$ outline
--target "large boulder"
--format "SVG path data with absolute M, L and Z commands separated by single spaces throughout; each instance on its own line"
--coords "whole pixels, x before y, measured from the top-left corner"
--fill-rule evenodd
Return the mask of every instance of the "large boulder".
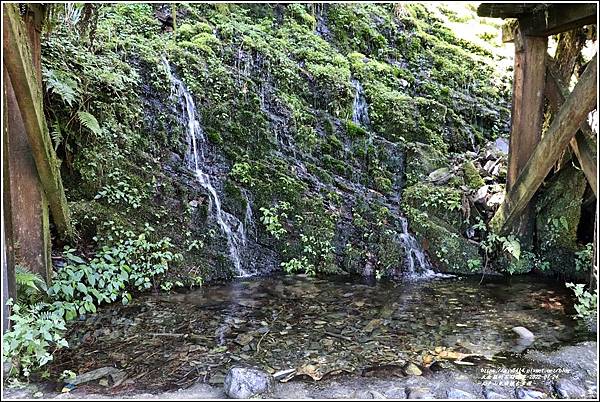
M 247 399 L 267 393 L 272 393 L 274 386 L 274 381 L 271 375 L 257 368 L 245 367 L 232 367 L 228 372 L 224 381 L 224 388 L 225 392 L 230 398 L 237 399 Z

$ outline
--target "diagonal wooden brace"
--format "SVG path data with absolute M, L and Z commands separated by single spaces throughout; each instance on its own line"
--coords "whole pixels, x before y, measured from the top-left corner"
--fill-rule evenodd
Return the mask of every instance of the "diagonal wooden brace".
M 505 200 L 496 213 L 490 223 L 492 230 L 496 232 L 504 233 L 527 206 L 535 193 L 560 156 L 563 150 L 567 147 L 581 125 L 585 122 L 588 115 L 596 106 L 597 94 L 597 53 L 589 64 L 577 83 L 573 91 L 557 113 L 546 133 L 536 148 L 511 189 L 506 195 Z
M 597 196 L 597 174 L 596 151 L 596 144 L 595 137 L 587 121 L 584 121 L 576 135 L 570 142 L 571 147 L 578 159 L 581 167 L 595 195 Z M 546 91 L 549 99 L 556 109 L 560 108 L 564 102 L 569 96 L 569 92 L 566 86 L 562 81 L 556 67 L 550 57 L 548 56 L 546 80 Z

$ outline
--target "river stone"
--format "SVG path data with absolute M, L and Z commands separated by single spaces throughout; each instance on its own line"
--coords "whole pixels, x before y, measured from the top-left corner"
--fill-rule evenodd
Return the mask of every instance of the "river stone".
M 436 399 L 435 396 L 429 388 L 423 387 L 411 387 L 406 389 L 406 392 L 407 398 L 412 399 L 422 399 L 431 400 Z
M 519 327 L 521 326 L 517 327 L 513 327 L 512 330 L 514 332 L 522 339 L 525 340 L 533 340 L 535 337 L 535 335 L 525 327 Z
M 78 385 L 92 381 L 97 380 L 110 376 L 113 382 L 115 383 L 122 380 L 125 374 L 123 371 L 113 367 L 105 367 L 96 369 L 77 376 L 73 378 L 66 378 L 64 381 L 65 383 L 73 386 Z
M 271 375 L 257 368 L 239 367 L 232 367 L 228 372 L 224 381 L 224 388 L 225 392 L 230 398 L 237 399 L 247 399 L 259 395 L 272 392 L 274 387 L 273 379 Z
M 543 399 L 547 398 L 547 395 L 543 392 L 537 390 L 524 388 L 518 388 L 515 390 L 515 394 L 518 399 Z
M 447 395 L 448 399 L 467 399 L 472 400 L 477 399 L 477 397 L 471 393 L 459 389 L 453 388 L 448 391 L 447 390 Z
M 422 371 L 418 366 L 413 363 L 409 362 L 403 368 L 404 371 L 406 375 L 418 376 L 422 375 Z
M 554 389 L 560 398 L 565 399 L 580 399 L 586 397 L 586 393 L 584 389 L 576 384 L 572 381 L 566 378 L 562 378 L 554 382 Z

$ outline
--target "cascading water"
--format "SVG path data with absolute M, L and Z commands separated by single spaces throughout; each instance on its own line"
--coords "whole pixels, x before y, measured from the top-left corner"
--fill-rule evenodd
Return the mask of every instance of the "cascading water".
M 415 237 L 408 231 L 408 220 L 402 216 L 400 218 L 400 223 L 402 232 L 399 234 L 400 240 L 404 248 L 406 257 L 405 264 L 405 275 L 409 277 L 413 277 L 417 276 L 422 277 L 427 277 L 434 276 L 435 274 L 430 263 Z
M 353 110 L 352 119 L 353 123 L 357 124 L 361 126 L 366 129 L 370 126 L 370 122 L 368 114 L 368 103 L 367 103 L 363 88 L 360 82 L 354 79 L 351 82 L 356 91 L 355 96 L 353 102 Z
M 400 233 L 398 234 L 398 238 L 405 252 L 405 259 L 403 275 L 407 278 L 427 277 L 436 276 L 432 268 L 432 266 L 416 238 L 408 231 L 408 220 L 399 212 Z M 356 91 L 353 102 L 352 121 L 356 124 L 367 130 L 369 134 L 369 139 L 368 144 L 370 145 L 373 140 L 373 135 L 369 129 L 370 125 L 370 121 L 368 113 L 368 105 L 363 87 L 358 80 L 353 79 L 351 82 Z
M 244 270 L 241 255 L 246 245 L 246 235 L 244 225 L 239 219 L 223 210 L 221 200 L 211 181 L 211 176 L 201 169 L 205 162 L 205 155 L 206 139 L 202 128 L 199 122 L 196 106 L 192 97 L 184 83 L 173 74 L 168 60 L 164 57 L 162 61 L 171 83 L 171 97 L 178 101 L 182 109 L 181 122 L 186 125 L 189 145 L 186 157 L 186 161 L 189 167 L 195 171 L 199 183 L 209 194 L 211 214 L 214 218 L 227 239 L 230 259 L 234 266 L 238 276 L 250 276 L 248 272 Z

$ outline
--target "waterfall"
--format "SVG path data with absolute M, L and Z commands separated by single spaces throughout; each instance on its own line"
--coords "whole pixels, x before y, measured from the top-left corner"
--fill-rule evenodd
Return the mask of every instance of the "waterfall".
M 370 122 L 368 114 L 368 106 L 362 85 L 360 83 L 358 80 L 353 79 L 351 82 L 356 91 L 353 103 L 352 122 L 366 129 L 370 126 Z
M 399 210 L 400 233 L 398 235 L 398 239 L 405 251 L 404 276 L 407 278 L 428 277 L 437 276 L 433 270 L 432 266 L 416 238 L 408 231 L 408 221 Z M 368 113 L 368 105 L 362 84 L 354 78 L 351 82 L 355 89 L 355 93 L 352 110 L 352 122 L 367 130 L 369 135 L 368 142 L 369 146 L 373 141 L 373 135 L 370 129 L 370 121 Z M 395 190 L 400 192 L 401 188 Z M 400 203 L 399 197 L 396 201 Z
M 405 251 L 405 276 L 409 278 L 420 277 L 427 277 L 434 276 L 435 274 L 430 263 L 415 237 L 408 231 L 408 221 L 404 216 L 400 216 L 400 223 L 402 232 L 399 235 L 400 241 Z
M 193 169 L 196 174 L 198 182 L 208 193 L 210 202 L 209 209 L 211 215 L 216 221 L 227 240 L 230 259 L 234 266 L 238 276 L 246 276 L 250 275 L 242 266 L 241 252 L 246 248 L 246 235 L 244 225 L 239 219 L 223 210 L 221 200 L 211 181 L 212 177 L 202 169 L 205 164 L 205 157 L 206 139 L 202 128 L 200 124 L 195 103 L 185 84 L 172 73 L 168 60 L 163 55 L 162 62 L 166 70 L 171 83 L 171 97 L 177 100 L 182 109 L 181 122 L 186 126 L 189 146 L 186 156 L 186 161 L 189 168 Z

